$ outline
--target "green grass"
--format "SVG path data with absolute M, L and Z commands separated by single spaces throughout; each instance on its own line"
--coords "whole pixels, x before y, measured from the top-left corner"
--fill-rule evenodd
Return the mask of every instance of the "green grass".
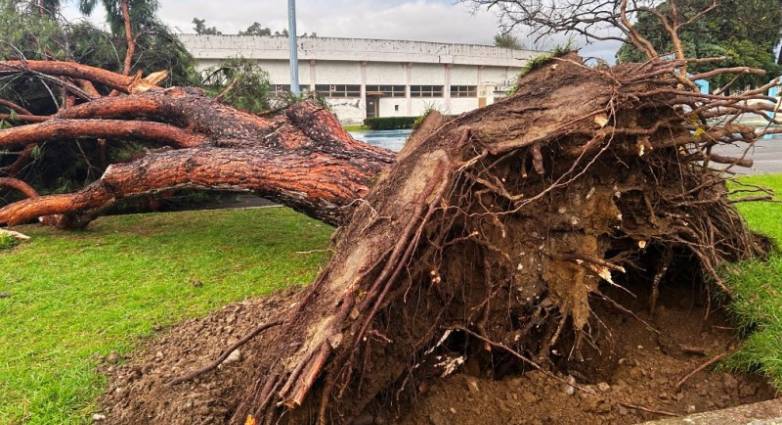
M 113 351 L 128 353 L 158 326 L 170 325 L 189 317 L 201 316 L 228 303 L 288 286 L 310 282 L 328 254 L 320 251 L 303 255 L 297 251 L 319 250 L 327 246 L 332 228 L 284 208 L 268 208 L 104 217 L 94 222 L 86 232 L 70 233 L 39 226 L 26 226 L 18 229 L 34 239 L 0 252 L 0 292 L 11 296 L 0 300 L 0 424 L 70 424 L 87 423 L 105 383 L 96 369 L 101 357 Z
M 343 127 L 346 131 L 355 132 L 364 132 L 372 130 L 367 126 L 363 124 L 352 124 L 350 125 L 343 125 Z
M 747 336 L 739 352 L 731 357 L 724 365 L 732 369 L 744 371 L 758 371 L 768 376 L 778 388 L 782 389 L 782 253 L 774 251 L 768 262 L 752 261 L 727 266 L 724 271 L 726 282 L 734 292 L 735 298 L 731 308 Z M 778 243 L 782 243 L 782 205 L 763 202 L 737 204 L 739 209 L 752 229 L 769 236 Z M 742 182 L 759 185 L 775 190 L 778 194 L 782 194 L 782 175 L 762 175 L 741 178 Z
M 8 234 L 2 233 L 0 233 L 0 251 L 12 248 L 17 245 L 18 241 L 12 236 Z

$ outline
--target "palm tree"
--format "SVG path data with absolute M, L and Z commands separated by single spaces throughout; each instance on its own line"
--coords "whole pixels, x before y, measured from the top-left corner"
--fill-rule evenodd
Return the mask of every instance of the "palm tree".
M 61 0 L 36 0 L 30 3 L 31 8 L 36 10 L 42 16 L 46 15 L 51 16 L 57 15 L 60 9 L 61 4 Z
M 101 0 L 102 5 L 106 11 L 107 19 L 113 33 L 118 35 L 123 34 L 126 40 L 127 49 L 124 62 L 123 73 L 127 75 L 131 69 L 133 56 L 136 48 L 136 40 L 133 34 L 139 34 L 144 27 L 156 24 L 155 17 L 155 13 L 158 7 L 158 2 L 155 0 Z M 82 13 L 89 15 L 93 12 L 97 4 L 97 0 L 80 0 L 79 6 Z

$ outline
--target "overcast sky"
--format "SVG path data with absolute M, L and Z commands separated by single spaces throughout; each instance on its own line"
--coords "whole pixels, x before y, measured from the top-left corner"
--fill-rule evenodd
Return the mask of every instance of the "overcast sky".
M 499 30 L 499 19 L 494 13 L 486 11 L 475 12 L 472 8 L 455 0 L 297 0 L 298 33 L 315 32 L 320 36 L 420 40 L 446 42 L 491 44 L 494 36 Z M 287 29 L 287 0 L 160 0 L 159 17 L 177 32 L 193 33 L 192 18 L 206 19 L 208 26 L 215 26 L 224 33 L 235 33 L 256 21 L 273 30 Z M 611 62 L 618 43 L 600 43 L 585 47 L 581 54 L 603 58 Z M 565 40 L 546 40 L 537 45 L 523 33 L 517 33 L 517 37 L 528 47 L 548 48 Z M 71 20 L 81 18 L 74 0 L 65 2 L 64 15 Z M 103 24 L 103 12 L 97 8 L 95 14 L 89 19 L 97 24 Z M 578 46 L 584 45 L 583 41 L 575 40 Z

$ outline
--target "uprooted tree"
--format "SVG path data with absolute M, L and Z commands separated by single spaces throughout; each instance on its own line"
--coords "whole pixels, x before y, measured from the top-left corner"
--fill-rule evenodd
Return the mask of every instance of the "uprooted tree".
M 721 144 L 746 143 L 748 148 L 769 129 L 756 130 L 736 123 L 735 116 L 745 113 L 766 117 L 776 104 L 763 93 L 777 81 L 738 96 L 699 93 L 693 80 L 728 74 L 761 72 L 750 68 L 716 69 L 700 75 L 689 75 L 687 65 L 720 58 L 687 59 L 679 49 L 674 60 L 664 60 L 630 23 L 639 6 L 623 1 L 602 1 L 607 9 L 598 18 L 617 25 L 650 58 L 645 63 L 589 68 L 573 53 L 539 63 L 520 78 L 514 96 L 446 122 L 438 113 L 429 114 L 398 156 L 351 139 L 327 111 L 307 101 L 269 115 L 256 116 L 236 111 L 187 88 L 158 89 L 147 80 L 70 63 L 21 61 L 0 63 L 0 72 L 29 72 L 47 76 L 80 96 L 80 103 L 45 118 L 21 113 L 15 117 L 35 123 L 0 131 L 0 146 L 21 149 L 40 140 L 86 138 L 154 140 L 168 147 L 133 162 L 112 165 L 100 180 L 71 195 L 34 196 L 0 209 L 0 223 L 11 224 L 59 214 L 58 222 L 85 223 L 113 200 L 183 186 L 257 192 L 330 223 L 344 223 L 335 236 L 333 257 L 317 279 L 279 314 L 277 327 L 262 326 L 265 350 L 247 354 L 255 383 L 238 395 L 230 423 L 348 423 L 376 400 L 399 400 L 434 373 L 436 349 L 454 334 L 463 338 L 464 355 L 480 357 L 495 352 L 534 368 L 549 368 L 552 347 L 576 359 L 588 346 L 597 323 L 590 311 L 590 299 L 616 304 L 601 285 L 619 286 L 632 280 L 649 286 L 651 309 L 672 258 L 685 258 L 698 265 L 704 277 L 728 294 L 716 271 L 722 263 L 764 254 L 764 242 L 748 231 L 729 200 L 725 177 L 732 167 L 750 165 L 747 157 L 729 158 L 714 151 Z M 678 16 L 674 7 L 665 18 L 676 46 L 677 30 L 698 16 Z M 96 85 L 122 94 L 104 97 L 83 88 Z M 139 423 L 156 415 L 139 406 Z M 752 193 L 741 200 L 758 199 Z

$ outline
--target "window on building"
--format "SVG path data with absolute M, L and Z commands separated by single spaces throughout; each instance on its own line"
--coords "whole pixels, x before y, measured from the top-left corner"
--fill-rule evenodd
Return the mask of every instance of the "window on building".
M 411 97 L 443 97 L 443 86 L 425 85 L 414 85 L 410 87 L 411 93 Z
M 317 95 L 330 98 L 357 98 L 361 96 L 361 89 L 360 85 L 346 85 L 334 84 L 330 85 L 326 84 L 327 85 L 316 85 L 315 87 Z
M 405 85 L 367 85 L 366 88 L 368 95 L 371 94 L 378 95 L 382 97 L 405 97 Z
M 271 92 L 275 95 L 278 96 L 286 95 L 291 92 L 290 91 L 290 85 L 284 84 L 272 84 L 270 88 Z
M 477 97 L 477 86 L 455 85 L 450 87 L 450 96 L 454 98 L 458 98 Z

